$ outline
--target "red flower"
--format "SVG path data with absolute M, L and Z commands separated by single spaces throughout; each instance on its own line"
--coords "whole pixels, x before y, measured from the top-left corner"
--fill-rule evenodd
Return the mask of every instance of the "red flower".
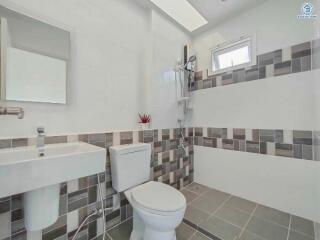
M 141 115 L 140 113 L 139 115 L 139 119 L 140 119 L 139 123 L 150 123 L 151 121 L 151 116 L 146 114 Z

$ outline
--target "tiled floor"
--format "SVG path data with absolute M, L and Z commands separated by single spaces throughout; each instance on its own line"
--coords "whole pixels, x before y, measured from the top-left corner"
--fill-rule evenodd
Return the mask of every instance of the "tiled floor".
M 182 190 L 187 200 L 188 204 L 184 221 L 177 229 L 177 240 L 207 240 L 211 239 L 218 240 L 309 240 L 314 240 L 314 226 L 313 222 L 264 206 L 236 197 L 226 193 L 205 187 L 196 183 L 192 183 Z M 132 218 L 124 223 L 108 231 L 108 236 L 110 240 L 129 240 L 130 234 L 132 227 Z
M 311 221 L 252 202 L 227 194 L 223 192 L 205 187 L 196 183 L 192 183 L 181 191 L 186 197 L 188 203 L 188 207 L 186 212 L 184 221 L 213 239 L 234 240 L 314 240 L 314 223 Z

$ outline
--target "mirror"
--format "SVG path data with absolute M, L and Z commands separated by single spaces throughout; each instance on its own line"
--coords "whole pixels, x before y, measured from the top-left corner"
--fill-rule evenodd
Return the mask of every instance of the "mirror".
M 21 101 L 66 104 L 67 100 L 67 81 L 69 73 L 70 57 L 70 33 L 67 31 L 11 10 L 0 5 L 0 32 L 1 68 L 0 94 L 1 100 L 12 101 Z

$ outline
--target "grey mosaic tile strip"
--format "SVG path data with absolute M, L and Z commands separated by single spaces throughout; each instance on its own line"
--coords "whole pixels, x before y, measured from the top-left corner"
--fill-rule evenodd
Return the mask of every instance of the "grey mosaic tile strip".
M 195 135 L 193 138 L 194 145 L 238 151 L 243 151 L 252 153 L 287 157 L 308 160 L 320 160 L 315 157 L 317 148 L 316 145 L 315 134 L 311 131 L 292 130 L 270 129 L 263 129 L 223 128 L 207 128 L 195 127 Z M 232 139 L 227 137 L 232 135 Z M 203 133 L 207 133 L 205 137 Z
M 67 136 L 50 136 L 46 137 L 46 143 L 50 144 L 66 142 L 71 139 L 75 139 L 105 148 L 118 144 L 126 144 L 134 142 L 149 142 L 152 146 L 152 156 L 150 166 L 151 180 L 160 181 L 179 189 L 193 181 L 193 145 L 194 128 L 183 129 L 182 135 L 186 136 L 186 141 L 189 143 L 187 147 L 187 153 L 182 153 L 178 148 L 178 139 L 180 135 L 180 129 L 162 129 L 142 131 L 112 132 L 108 133 L 86 134 Z M 100 207 L 97 175 L 93 175 L 60 184 L 59 219 L 55 224 L 42 231 L 42 239 L 50 240 L 71 239 L 77 228 L 85 217 L 89 215 L 95 209 Z M 5 227 L 4 232 L 9 239 L 26 239 L 26 231 L 24 226 L 22 194 L 16 195 L 0 199 L 0 220 L 0 225 Z M 107 230 L 133 216 L 132 215 L 132 209 L 122 193 L 121 198 L 121 206 L 119 210 L 106 212 L 107 220 Z M 103 198 L 106 206 L 112 206 L 112 195 L 116 193 L 112 188 L 109 154 L 107 154 L 106 172 L 98 174 L 104 191 Z M 102 221 L 101 217 L 92 217 L 84 226 L 80 232 L 79 239 L 94 239 L 101 235 L 101 228 Z M 19 139 L 12 139 L 0 140 L 0 149 L 30 145 L 34 145 L 34 139 L 21 138 Z M 2 223 L 2 219 L 8 220 L 8 226 Z
M 203 78 L 204 74 L 200 71 L 196 72 L 195 77 L 195 82 L 191 82 L 189 88 L 193 91 L 227 85 L 256 80 L 296 73 L 301 72 L 309 71 L 320 68 L 320 38 L 315 40 L 306 42 L 292 46 L 288 48 L 278 50 L 259 55 L 257 57 L 257 65 L 246 68 L 233 70 L 232 72 L 225 72 Z M 284 52 L 291 52 L 290 56 L 286 57 Z M 221 84 L 217 83 L 217 78 L 221 78 Z

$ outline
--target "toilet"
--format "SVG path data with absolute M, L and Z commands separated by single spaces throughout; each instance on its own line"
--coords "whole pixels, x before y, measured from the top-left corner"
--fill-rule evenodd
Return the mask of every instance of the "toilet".
M 133 229 L 131 235 L 130 240 L 176 240 L 175 228 L 182 222 L 186 207 L 186 200 L 182 193 L 170 186 L 159 182 L 150 181 L 150 171 L 151 149 L 151 144 L 140 143 L 138 144 L 125 145 L 110 147 L 112 182 L 113 188 L 118 192 L 123 192 L 133 208 Z

